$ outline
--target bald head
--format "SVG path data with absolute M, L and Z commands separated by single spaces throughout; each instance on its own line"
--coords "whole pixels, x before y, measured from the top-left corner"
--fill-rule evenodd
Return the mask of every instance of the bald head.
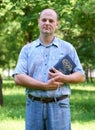
M 49 14 L 53 14 L 56 18 L 58 21 L 58 15 L 56 11 L 52 9 L 44 9 L 40 14 L 39 18 L 44 14 L 48 13 Z
M 57 30 L 58 26 L 58 17 L 56 12 L 52 9 L 44 9 L 40 14 L 38 21 L 38 26 L 40 31 L 40 35 L 41 39 L 42 37 L 46 38 L 47 37 L 51 39 L 53 39 L 54 35 L 54 32 Z

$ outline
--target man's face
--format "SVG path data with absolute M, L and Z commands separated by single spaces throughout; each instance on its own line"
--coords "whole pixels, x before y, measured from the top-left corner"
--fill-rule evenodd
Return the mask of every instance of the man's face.
M 58 26 L 57 15 L 53 10 L 47 9 L 48 10 L 44 10 L 41 14 L 39 19 L 38 22 L 39 29 L 41 34 L 47 35 L 51 35 L 54 34 L 54 33 Z

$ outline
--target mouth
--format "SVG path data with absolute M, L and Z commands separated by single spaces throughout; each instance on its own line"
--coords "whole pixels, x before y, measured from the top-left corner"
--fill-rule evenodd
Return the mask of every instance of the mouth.
M 43 27 L 43 30 L 46 31 L 50 31 L 50 28 L 48 27 Z

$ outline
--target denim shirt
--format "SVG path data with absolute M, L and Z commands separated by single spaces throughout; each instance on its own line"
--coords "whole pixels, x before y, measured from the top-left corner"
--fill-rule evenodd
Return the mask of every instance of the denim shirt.
M 16 67 L 13 73 L 13 75 L 18 74 L 24 74 L 28 75 L 33 78 L 43 82 L 47 82 L 48 79 L 49 81 L 48 73 L 49 69 L 57 63 L 59 59 L 68 54 L 75 63 L 76 65 L 75 70 L 74 68 L 73 72 L 79 72 L 83 74 L 84 76 L 84 72 L 79 60 L 78 56 L 75 49 L 71 44 L 56 37 L 55 37 L 53 41 L 47 46 L 46 46 L 42 43 L 40 39 L 38 39 L 30 43 L 25 45 L 21 50 Z M 26 88 L 26 93 L 34 96 L 43 97 L 58 97 L 62 95 L 69 95 L 71 94 L 71 90 L 70 89 L 69 84 L 62 84 L 64 85 L 60 87 L 56 90 L 43 91 L 41 90 L 35 90 Z

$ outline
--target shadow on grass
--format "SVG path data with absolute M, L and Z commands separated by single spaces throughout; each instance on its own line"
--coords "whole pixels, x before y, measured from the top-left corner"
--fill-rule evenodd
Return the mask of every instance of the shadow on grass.
M 78 121 L 85 122 L 95 120 L 95 91 L 80 90 L 74 90 L 73 88 L 72 93 L 70 100 L 71 98 L 71 117 L 72 121 Z
M 16 86 L 13 80 L 4 80 L 3 85 L 3 97 L 4 103 L 3 107 L 0 108 L 0 120 L 3 119 L 1 120 L 5 119 L 4 120 L 9 118 L 12 119 L 18 119 L 16 120 L 20 119 L 24 119 L 25 117 L 25 109 L 26 105 L 25 107 L 26 103 L 26 95 L 24 94 L 23 93 L 24 90 L 18 86 Z
M 25 117 L 25 110 L 26 100 L 26 96 L 20 94 L 17 94 L 13 95 L 4 95 L 4 105 L 0 110 L 1 111 L 0 114 L 0 119 L 6 119 L 4 118 L 8 119 L 7 118 L 15 119 L 19 120 L 17 119 L 24 119 Z
M 77 121 L 84 122 L 91 121 L 95 120 L 95 90 L 91 90 L 87 91 L 86 86 L 82 86 L 81 85 L 81 89 L 76 89 L 72 89 L 72 93 L 70 98 L 71 110 L 71 118 L 72 122 Z M 12 91 L 14 91 L 15 94 L 12 95 L 8 94 L 4 95 L 4 105 L 1 109 L 0 107 L 0 119 L 5 119 L 9 118 L 16 119 L 24 119 L 25 117 L 25 108 L 26 96 L 22 94 L 15 92 L 15 91 L 17 87 L 14 83 L 13 81 L 8 81 L 10 82 L 5 81 L 3 87 L 4 91 L 8 89 L 9 89 L 10 93 Z M 86 88 L 84 89 L 82 89 L 84 87 Z
M 95 120 L 95 95 L 94 97 L 95 93 L 95 92 L 89 91 L 91 92 L 80 90 L 73 90 L 72 92 L 71 99 L 71 103 L 70 101 L 71 107 L 71 119 L 73 122 L 76 121 L 84 122 L 91 121 Z M 26 96 L 21 94 L 17 94 L 13 95 L 5 95 L 4 98 L 4 105 L 5 103 L 3 112 L 4 114 L 4 118 L 20 119 L 23 118 L 24 120 L 25 116 L 25 108 Z

